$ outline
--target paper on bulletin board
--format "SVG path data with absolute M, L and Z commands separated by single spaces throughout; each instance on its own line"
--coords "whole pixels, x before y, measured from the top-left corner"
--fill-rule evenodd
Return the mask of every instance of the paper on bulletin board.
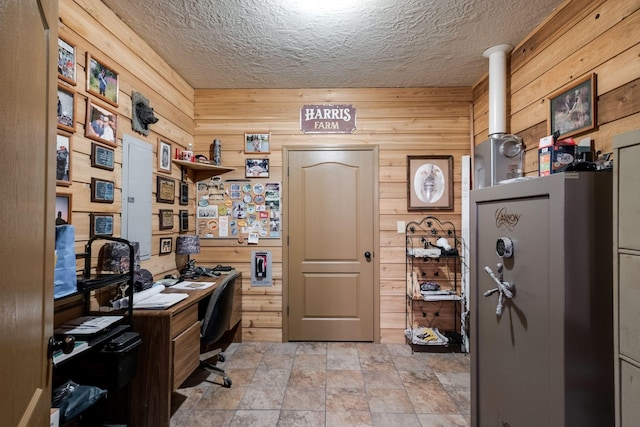
M 196 190 L 197 207 L 196 214 L 197 232 L 200 238 L 208 239 L 227 238 L 236 239 L 240 237 L 244 238 L 255 234 L 261 239 L 272 239 L 281 237 L 281 184 L 277 182 L 268 182 L 258 179 L 250 179 L 222 181 L 218 176 L 197 183 Z

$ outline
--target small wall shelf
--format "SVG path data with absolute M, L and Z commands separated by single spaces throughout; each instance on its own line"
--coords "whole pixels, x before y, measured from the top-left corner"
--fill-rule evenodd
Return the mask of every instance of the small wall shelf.
M 182 178 L 184 181 L 184 174 L 186 173 L 191 181 L 194 182 L 205 180 L 212 177 L 236 170 L 235 168 L 231 168 L 213 165 L 205 163 L 186 161 L 175 159 L 171 161 L 180 167 L 182 172 Z

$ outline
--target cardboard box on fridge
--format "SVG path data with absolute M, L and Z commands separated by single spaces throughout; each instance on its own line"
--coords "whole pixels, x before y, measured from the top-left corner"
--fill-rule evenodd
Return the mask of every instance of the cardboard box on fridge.
M 576 146 L 575 142 L 572 138 L 556 141 L 554 143 L 552 135 L 541 139 L 539 146 L 539 157 L 538 161 L 539 169 L 539 176 L 544 176 L 556 173 L 560 171 L 563 168 L 574 162 L 575 158 Z

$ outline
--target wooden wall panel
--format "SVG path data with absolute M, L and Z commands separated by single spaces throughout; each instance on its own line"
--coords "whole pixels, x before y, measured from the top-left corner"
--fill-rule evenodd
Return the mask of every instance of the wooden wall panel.
M 403 342 L 405 325 L 404 296 L 405 259 L 404 234 L 397 233 L 396 221 L 409 221 L 421 218 L 427 212 L 407 212 L 407 155 L 454 155 L 455 210 L 431 212 L 441 218 L 460 223 L 460 204 L 461 156 L 470 153 L 470 114 L 471 88 L 411 88 L 405 89 L 235 90 L 208 89 L 195 91 L 194 150 L 209 157 L 210 145 L 215 138 L 222 141 L 222 165 L 244 170 L 244 132 L 271 131 L 271 152 L 268 156 L 272 166 L 269 181 L 283 181 L 282 150 L 284 146 L 311 145 L 377 145 L 379 149 L 379 219 L 380 225 L 379 258 L 381 339 L 386 342 Z M 243 272 L 243 309 L 246 316 L 243 326 L 243 341 L 266 341 L 283 338 L 282 322 L 286 320 L 283 287 L 282 240 L 275 241 L 278 246 L 263 246 L 275 242 L 264 240 L 256 247 L 232 241 L 206 241 L 197 262 L 209 265 L 232 264 Z M 357 130 L 351 134 L 304 135 L 300 130 L 299 111 L 304 104 L 351 104 L 357 109 Z M 257 249 L 272 250 L 274 286 L 270 288 L 250 288 L 250 252 Z M 245 177 L 237 173 L 224 175 L 224 179 Z
M 186 148 L 189 143 L 193 143 L 193 89 L 111 11 L 101 2 L 93 0 L 59 0 L 59 35 L 76 47 L 77 82 L 75 86 L 63 83 L 75 93 L 76 113 L 76 131 L 72 135 L 72 184 L 68 187 L 57 187 L 58 192 L 72 194 L 72 223 L 75 227 L 77 252 L 82 252 L 89 237 L 89 213 L 112 213 L 114 217 L 114 236 L 119 237 L 121 232 L 122 140 L 123 134 L 129 134 L 152 145 L 154 154 L 154 189 L 155 183 L 157 140 L 161 137 L 174 143 L 174 148 Z M 87 99 L 91 99 L 101 105 L 107 105 L 86 91 L 86 56 L 87 52 L 111 67 L 119 74 L 118 108 L 113 108 L 118 113 L 118 128 L 116 139 L 114 172 L 91 167 L 91 145 L 93 141 L 84 137 Z M 159 231 L 157 211 L 161 208 L 173 208 L 177 215 L 179 205 L 160 205 L 155 203 L 152 209 L 152 258 L 142 262 L 142 267 L 148 269 L 157 277 L 176 272 L 176 254 L 159 256 L 159 237 L 175 237 L 177 233 L 177 217 L 175 229 Z M 144 136 L 132 130 L 131 99 L 133 90 L 142 93 L 149 101 L 159 122 L 150 126 L 150 136 Z M 115 183 L 115 199 L 113 204 L 95 203 L 91 202 L 90 182 L 92 177 L 111 180 Z M 179 169 L 175 167 L 171 176 L 176 180 L 180 179 Z M 94 244 L 93 252 L 97 253 L 101 243 Z M 193 223 L 194 209 L 190 208 Z M 190 188 L 192 199 L 195 189 Z
M 509 114 L 507 120 L 509 131 L 523 137 L 527 148 L 525 156 L 525 175 L 538 175 L 537 147 L 540 139 L 548 134 L 547 125 L 548 108 L 546 96 L 589 73 L 597 73 L 597 128 L 576 138 L 590 137 L 594 142 L 595 149 L 604 152 L 611 152 L 611 136 L 638 128 L 637 120 L 626 120 L 639 114 L 640 106 L 637 101 L 640 91 L 638 83 L 640 76 L 640 3 L 636 0 L 568 0 L 532 34 L 515 47 L 511 55 L 508 78 Z M 486 77 L 474 87 L 474 139 L 476 145 L 487 138 L 486 128 L 483 124 L 488 106 Z

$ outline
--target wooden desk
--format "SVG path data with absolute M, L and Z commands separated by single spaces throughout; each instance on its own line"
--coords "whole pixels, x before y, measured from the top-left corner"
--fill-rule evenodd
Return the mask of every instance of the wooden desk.
M 132 399 L 131 422 L 132 427 L 148 426 L 153 427 L 169 427 L 171 414 L 171 395 L 199 365 L 201 324 L 198 318 L 198 307 L 201 300 L 204 304 L 217 286 L 215 285 L 203 290 L 189 290 L 169 289 L 164 292 L 182 292 L 189 293 L 189 297 L 165 310 L 134 310 L 133 329 L 141 334 L 142 342 L 139 352 L 137 370 L 131 386 Z M 241 277 L 237 277 L 235 285 L 234 299 L 240 300 Z M 239 321 L 240 313 L 233 313 L 232 327 Z M 202 281 L 219 281 L 220 279 L 208 277 Z

